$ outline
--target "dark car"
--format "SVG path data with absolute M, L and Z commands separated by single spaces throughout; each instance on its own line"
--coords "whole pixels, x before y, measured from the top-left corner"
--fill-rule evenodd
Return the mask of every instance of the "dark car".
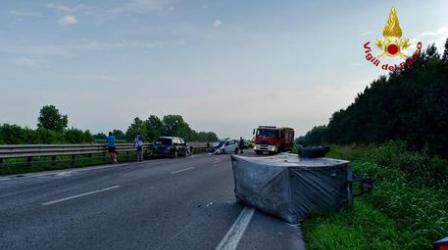
M 187 146 L 185 142 L 182 138 L 177 137 L 173 137 L 163 136 L 164 137 L 160 137 L 154 142 L 153 149 L 153 155 L 156 156 L 168 157 L 172 157 L 176 158 L 180 156 L 186 156 L 188 151 Z

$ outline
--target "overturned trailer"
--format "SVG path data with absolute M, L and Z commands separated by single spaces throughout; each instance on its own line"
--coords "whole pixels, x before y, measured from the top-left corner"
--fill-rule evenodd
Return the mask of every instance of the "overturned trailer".
M 284 153 L 279 155 L 267 157 L 256 157 L 232 156 L 232 167 L 234 178 L 236 199 L 256 208 L 279 217 L 290 223 L 297 223 L 303 220 L 311 213 L 326 213 L 335 212 L 351 208 L 353 195 L 351 189 L 352 171 L 348 161 L 327 158 L 301 159 L 296 154 Z

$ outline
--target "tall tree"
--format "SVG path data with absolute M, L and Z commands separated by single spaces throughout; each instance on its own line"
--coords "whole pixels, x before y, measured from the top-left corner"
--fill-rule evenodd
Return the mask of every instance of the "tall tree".
M 160 136 L 162 135 L 164 129 L 164 125 L 162 121 L 156 116 L 155 115 L 151 115 L 145 122 L 146 132 L 145 139 L 149 141 L 152 141 L 156 139 Z
M 382 143 L 389 140 L 399 140 L 406 141 L 411 148 L 418 149 L 426 149 L 428 152 L 448 157 L 448 108 L 448 68 L 445 62 L 448 52 L 448 41 L 442 58 L 434 45 L 430 45 L 420 56 L 411 68 L 400 70 L 390 73 L 388 77 L 382 77 L 374 82 L 355 98 L 354 102 L 345 109 L 335 112 L 332 116 L 326 128 L 319 129 L 315 128 L 302 138 L 308 143 L 312 143 L 317 139 L 322 136 L 331 143 L 347 144 L 356 143 Z
M 61 132 L 66 128 L 68 123 L 68 119 L 67 115 L 61 115 L 58 109 L 53 105 L 46 105 L 41 108 L 37 126 L 40 128 Z
M 164 135 L 173 136 L 179 136 L 184 138 L 188 140 L 190 140 L 191 132 L 191 130 L 188 124 L 184 121 L 182 116 L 178 115 L 167 115 L 163 117 L 164 131 Z
M 133 122 L 128 128 L 126 132 L 126 137 L 128 141 L 133 141 L 135 137 L 139 134 L 146 135 L 146 128 L 144 122 L 140 118 L 136 117 Z
M 118 129 L 114 129 L 112 132 L 112 133 L 116 138 L 118 140 L 126 140 L 126 136 L 124 132 L 123 131 Z
M 442 57 L 442 61 L 446 64 L 448 64 L 448 37 L 445 43 L 445 46 L 444 51 Z

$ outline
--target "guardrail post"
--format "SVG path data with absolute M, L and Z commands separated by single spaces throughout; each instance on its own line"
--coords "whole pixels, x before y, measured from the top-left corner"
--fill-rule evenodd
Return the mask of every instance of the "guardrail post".
M 55 160 L 56 162 L 56 156 L 52 156 L 51 159 L 53 167 L 56 163 Z
M 3 160 L 4 159 L 0 158 L 0 168 L 3 167 Z
M 129 161 L 129 151 L 126 151 L 126 161 Z
M 72 155 L 71 158 L 71 162 L 73 167 L 75 165 L 75 161 L 76 155 Z
M 32 165 L 32 158 L 33 157 L 29 156 L 27 158 L 27 164 L 25 165 L 30 166 Z

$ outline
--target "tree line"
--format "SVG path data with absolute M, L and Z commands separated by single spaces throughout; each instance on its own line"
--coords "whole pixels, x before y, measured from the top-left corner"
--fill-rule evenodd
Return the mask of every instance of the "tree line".
M 382 76 L 370 84 L 363 92 L 358 94 L 353 103 L 346 108 L 333 113 L 328 124 L 314 127 L 296 141 L 300 144 L 311 145 L 331 143 L 340 144 L 358 144 L 383 143 L 392 140 L 405 141 L 413 150 L 423 150 L 429 153 L 448 157 L 448 39 L 446 40 L 444 53 L 440 54 L 434 44 L 430 45 L 420 56 L 411 68 L 398 69 L 386 76 Z
M 106 137 L 106 133 L 99 133 L 94 135 L 88 130 L 83 130 L 72 127 L 68 129 L 68 116 L 61 114 L 57 108 L 53 105 L 46 105 L 41 108 L 36 129 L 27 127 L 23 127 L 13 124 L 0 124 L 0 144 L 50 144 L 73 143 L 92 143 L 94 142 L 103 143 Z M 142 134 L 147 142 L 151 142 L 160 136 L 178 136 L 190 141 L 212 142 L 218 140 L 217 135 L 213 132 L 197 132 L 189 127 L 191 126 L 179 115 L 166 115 L 161 119 L 152 114 L 147 120 L 141 120 L 137 116 L 125 132 L 115 128 L 111 131 L 116 137 L 119 142 L 133 142 L 135 137 L 138 133 Z
M 132 123 L 128 128 L 125 134 L 125 138 L 129 141 L 134 140 L 137 134 L 142 134 L 146 141 L 152 141 L 161 136 L 177 136 L 182 138 L 188 141 L 211 142 L 217 141 L 218 139 L 217 135 L 213 132 L 198 132 L 190 128 L 190 125 L 184 121 L 183 117 L 179 115 L 166 115 L 161 119 L 154 115 L 152 115 L 144 121 L 137 116 Z
M 94 141 L 93 137 L 89 130 L 82 130 L 74 128 L 67 128 L 68 122 L 68 116 L 60 114 L 59 110 L 53 105 L 46 105 L 41 108 L 39 117 L 38 118 L 37 129 L 32 129 L 27 127 L 23 127 L 13 124 L 0 124 L 0 144 L 48 144 L 71 143 L 89 143 Z

